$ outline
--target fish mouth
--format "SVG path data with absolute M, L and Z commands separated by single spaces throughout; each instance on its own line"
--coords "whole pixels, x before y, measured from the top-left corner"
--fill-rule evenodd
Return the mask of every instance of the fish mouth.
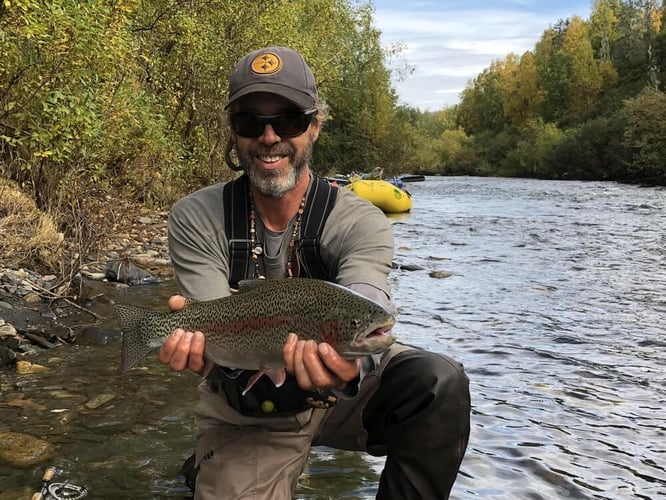
M 395 322 L 390 322 L 379 327 L 365 332 L 358 335 L 350 345 L 352 351 L 358 354 L 367 355 L 382 352 L 388 348 L 392 344 L 396 341 L 396 337 L 390 333 Z

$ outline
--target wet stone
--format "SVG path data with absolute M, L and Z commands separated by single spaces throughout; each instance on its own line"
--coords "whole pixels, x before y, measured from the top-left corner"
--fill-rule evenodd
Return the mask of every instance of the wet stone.
M 10 324 L 3 324 L 0 327 L 0 338 L 5 337 L 16 336 L 17 332 L 14 326 Z M 3 322 L 4 323 L 4 319 Z
M 453 273 L 445 271 L 433 271 L 429 273 L 430 278 L 442 279 L 452 277 Z
M 21 360 L 16 362 L 16 371 L 22 374 L 28 374 L 37 373 L 41 372 L 48 371 L 48 368 L 42 365 L 31 363 L 27 361 Z
M 4 346 L 0 345 L 0 368 L 1 368 L 12 363 L 16 360 L 16 355 L 14 351 Z
M 92 398 L 84 404 L 85 408 L 90 409 L 96 409 L 116 398 L 115 394 L 101 394 Z
M 0 432 L 0 462 L 15 467 L 25 467 L 42 463 L 52 457 L 55 448 L 52 444 L 29 435 L 13 432 Z

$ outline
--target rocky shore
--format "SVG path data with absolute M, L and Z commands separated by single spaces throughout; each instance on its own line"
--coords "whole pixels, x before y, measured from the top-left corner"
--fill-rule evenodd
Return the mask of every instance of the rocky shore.
M 60 297 L 55 290 L 58 279 L 55 275 L 42 275 L 28 269 L 0 268 L 0 370 L 14 370 L 23 374 L 38 372 L 46 368 L 30 361 L 31 354 L 63 344 L 76 342 L 77 330 L 71 326 L 74 322 L 81 323 L 81 316 L 88 323 L 95 323 L 98 318 L 84 306 L 99 298 L 91 297 Z M 76 280 L 114 281 L 116 286 L 125 287 L 135 285 L 153 283 L 172 275 L 167 245 L 166 211 L 152 214 L 134 216 L 128 230 L 118 234 L 96 255 L 89 256 L 87 263 Z M 42 463 L 52 454 L 52 445 L 36 437 L 14 432 L 0 432 L 0 464 L 16 467 L 25 467 Z
M 81 305 L 82 298 L 64 297 L 53 291 L 57 283 L 56 275 L 41 275 L 29 269 L 0 268 L 0 369 L 28 370 L 30 365 L 19 362 L 28 358 L 30 353 L 40 349 L 49 349 L 59 344 L 76 341 L 76 333 L 68 324 L 67 319 L 74 314 L 89 314 L 91 323 L 95 321 L 94 314 Z M 167 243 L 166 211 L 147 215 L 135 215 L 129 228 L 124 232 L 116 235 L 98 254 L 89 256 L 77 279 L 89 280 L 114 281 L 118 287 L 154 283 L 171 274 Z

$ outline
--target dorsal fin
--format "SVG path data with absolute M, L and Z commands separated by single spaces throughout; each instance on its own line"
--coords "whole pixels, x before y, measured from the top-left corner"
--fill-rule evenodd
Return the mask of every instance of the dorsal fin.
M 259 287 L 265 284 L 268 281 L 265 279 L 246 279 L 239 282 L 239 286 L 238 293 L 242 293 L 254 290 Z

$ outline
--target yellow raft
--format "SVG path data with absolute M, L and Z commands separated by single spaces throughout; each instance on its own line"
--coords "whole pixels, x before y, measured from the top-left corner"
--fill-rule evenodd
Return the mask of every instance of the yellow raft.
M 360 197 L 369 201 L 386 213 L 400 213 L 409 212 L 412 207 L 412 202 L 410 194 L 387 181 L 381 180 L 355 180 L 344 187 L 351 190 Z

